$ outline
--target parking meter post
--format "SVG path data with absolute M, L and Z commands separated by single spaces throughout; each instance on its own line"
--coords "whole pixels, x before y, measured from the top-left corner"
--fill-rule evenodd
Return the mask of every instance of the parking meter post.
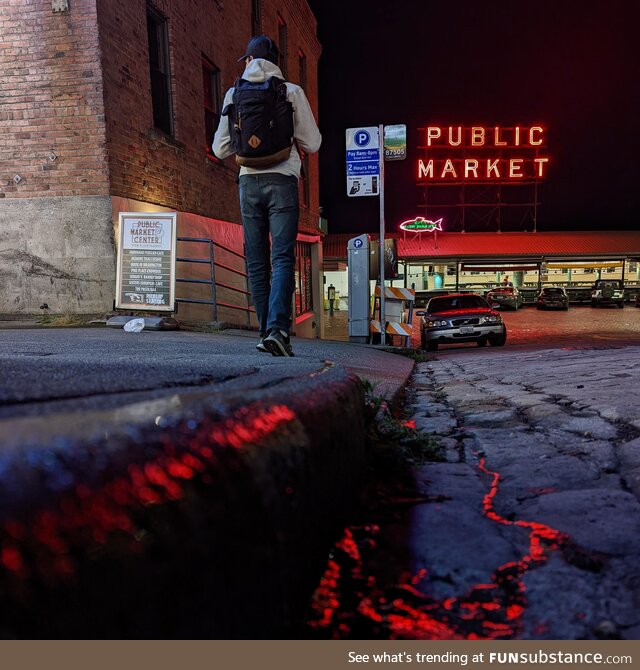
M 385 298 L 385 226 L 384 203 L 384 127 L 381 123 L 379 126 L 379 164 L 380 168 L 379 191 L 379 202 L 380 224 L 379 242 L 380 286 L 380 304 L 381 344 L 385 345 L 386 339 Z
M 370 338 L 370 266 L 370 239 L 368 233 L 348 240 L 348 329 L 350 342 L 367 343 Z

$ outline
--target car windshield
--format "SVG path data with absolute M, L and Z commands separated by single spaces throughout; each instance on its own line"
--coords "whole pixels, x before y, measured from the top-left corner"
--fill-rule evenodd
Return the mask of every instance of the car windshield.
M 543 293 L 546 294 L 554 294 L 561 295 L 564 291 L 560 288 L 543 288 Z
M 488 306 L 484 299 L 478 296 L 472 295 L 464 295 L 462 296 L 453 296 L 437 298 L 432 299 L 428 305 L 428 311 L 430 314 L 460 309 L 466 309 L 487 308 Z

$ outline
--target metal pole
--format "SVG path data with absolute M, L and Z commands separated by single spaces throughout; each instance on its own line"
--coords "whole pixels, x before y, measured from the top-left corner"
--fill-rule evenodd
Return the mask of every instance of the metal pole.
M 381 345 L 386 345 L 386 325 L 385 302 L 385 230 L 384 203 L 384 127 L 381 123 L 379 126 L 379 157 L 380 173 L 379 196 L 380 230 L 379 236 L 380 292 L 380 312 L 381 334 Z
M 215 274 L 215 268 L 214 245 L 213 241 L 209 240 L 210 268 L 210 275 L 212 294 L 212 304 L 213 320 L 217 322 L 217 296 Z
M 534 213 L 533 228 L 533 232 L 536 233 L 537 231 L 537 210 L 538 188 L 538 184 L 536 180 L 534 187 Z

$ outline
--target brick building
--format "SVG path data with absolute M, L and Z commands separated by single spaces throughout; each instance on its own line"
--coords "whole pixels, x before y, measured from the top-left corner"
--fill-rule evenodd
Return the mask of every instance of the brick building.
M 177 236 L 208 238 L 240 253 L 243 249 L 236 181 L 237 170 L 233 159 L 221 162 L 210 154 L 209 143 L 217 124 L 223 95 L 243 69 L 237 61 L 252 34 L 268 33 L 281 47 L 281 68 L 288 80 L 303 86 L 317 117 L 317 65 L 321 48 L 316 35 L 316 21 L 305 0 L 24 0 L 4 5 L 0 11 L 0 221 L 0 315 L 38 314 L 41 303 L 48 303 L 50 313 L 105 313 L 113 307 L 118 212 L 177 211 Z M 319 335 L 322 300 L 317 155 L 305 158 L 307 178 L 300 180 L 301 216 L 297 266 L 296 331 L 307 336 Z M 210 320 L 210 306 L 180 303 L 179 317 Z M 207 299 L 209 287 L 179 283 L 177 296 Z M 178 257 L 198 254 L 196 246 L 178 243 Z M 178 264 L 178 277 L 198 273 L 188 264 Z M 241 321 L 245 317 L 224 309 L 219 319 Z M 223 296 L 222 303 L 240 299 Z

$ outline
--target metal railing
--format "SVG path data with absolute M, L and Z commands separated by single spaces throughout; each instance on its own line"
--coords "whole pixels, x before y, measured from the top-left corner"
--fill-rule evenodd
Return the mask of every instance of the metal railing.
M 211 291 L 211 300 L 204 300 L 185 298 L 176 298 L 176 302 L 181 303 L 212 305 L 212 315 L 213 321 L 218 321 L 218 307 L 244 311 L 246 315 L 246 322 L 249 327 L 251 320 L 251 313 L 255 313 L 255 309 L 250 304 L 250 295 L 248 283 L 248 275 L 246 271 L 246 260 L 244 256 L 236 251 L 209 238 L 176 237 L 178 242 L 206 244 L 208 248 L 208 258 L 177 257 L 176 262 L 200 264 L 208 264 L 210 268 L 210 279 L 200 279 L 176 277 L 176 282 L 210 285 Z M 244 289 L 216 280 L 216 269 L 224 270 L 238 275 L 244 278 Z M 215 249 L 220 249 L 238 258 L 242 259 L 245 270 L 239 270 L 216 260 Z M 245 306 L 219 300 L 217 293 L 217 288 L 223 288 L 244 295 Z

